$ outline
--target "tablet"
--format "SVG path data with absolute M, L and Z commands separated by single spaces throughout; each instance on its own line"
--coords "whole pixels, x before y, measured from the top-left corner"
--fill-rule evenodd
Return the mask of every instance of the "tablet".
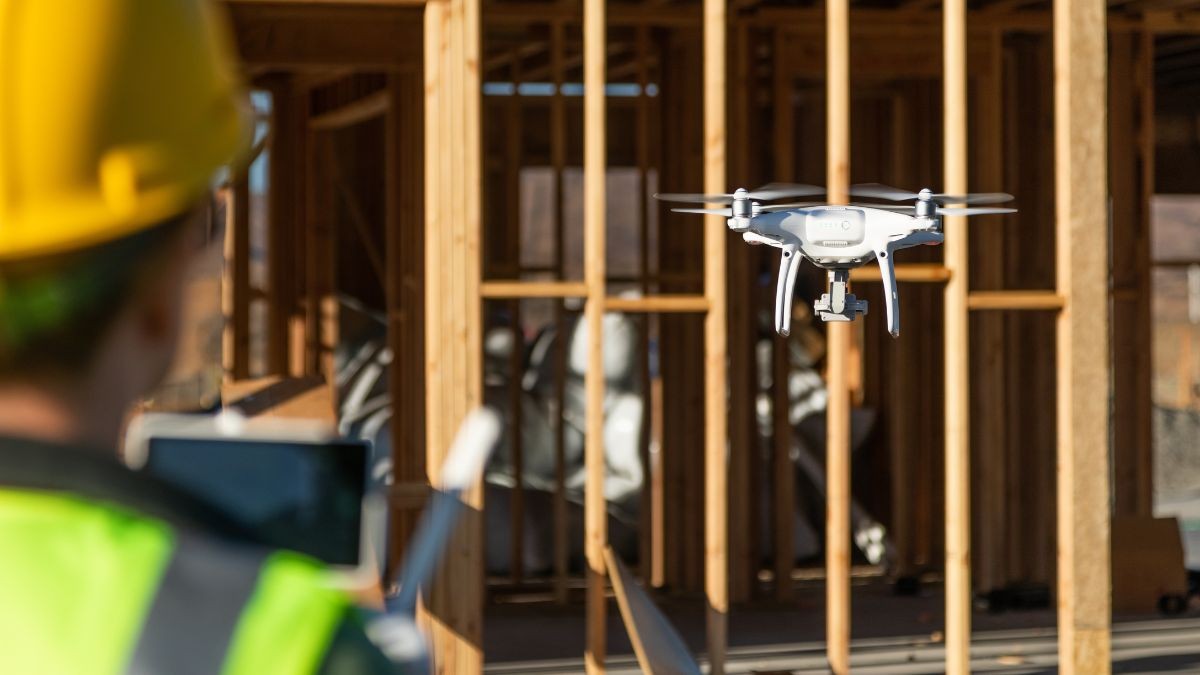
M 267 544 L 304 553 L 342 570 L 363 570 L 375 547 L 368 545 L 369 533 L 375 528 L 369 513 L 367 466 L 369 448 L 366 442 L 332 437 L 323 428 L 289 421 L 286 425 L 255 426 L 223 413 L 217 416 L 149 414 L 141 416 L 130 426 L 125 446 L 125 462 L 133 468 L 146 472 L 209 504 L 262 538 Z

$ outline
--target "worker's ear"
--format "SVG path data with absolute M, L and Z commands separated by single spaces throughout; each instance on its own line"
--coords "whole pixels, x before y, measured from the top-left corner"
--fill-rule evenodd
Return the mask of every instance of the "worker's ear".
M 168 226 L 174 229 L 163 241 L 154 254 L 157 258 L 148 267 L 147 272 L 139 282 L 139 288 L 135 295 L 135 314 L 139 333 L 148 358 L 164 360 L 164 372 L 174 355 L 183 313 L 184 289 L 190 270 L 190 262 L 196 249 L 193 244 L 197 219 L 194 214 L 189 214 L 182 222 Z

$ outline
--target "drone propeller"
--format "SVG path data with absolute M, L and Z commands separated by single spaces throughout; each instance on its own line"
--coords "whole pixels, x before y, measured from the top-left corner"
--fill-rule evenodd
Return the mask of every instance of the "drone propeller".
M 794 203 L 764 206 L 760 208 L 760 212 L 775 212 L 806 208 L 816 206 L 822 206 L 827 204 L 824 202 L 800 202 L 798 203 Z
M 774 212 L 806 208 L 816 206 L 833 206 L 825 202 L 802 202 L 796 203 L 777 205 L 772 205 L 761 207 L 761 212 Z M 855 206 L 893 211 L 912 211 L 914 207 L 909 205 L 890 205 L 857 203 L 851 203 L 846 206 Z
M 893 201 L 924 200 L 932 201 L 941 204 L 989 204 L 1000 203 L 1012 200 L 1013 196 L 1006 193 L 980 193 L 960 195 L 954 195 L 942 193 L 934 193 L 927 191 L 913 192 L 879 184 L 865 184 L 850 187 L 849 193 L 853 195 Z
M 733 212 L 732 208 L 672 208 L 671 212 L 692 214 L 715 215 L 720 215 L 728 218 L 733 216 Z
M 962 216 L 982 215 L 1015 213 L 1018 209 L 1006 208 L 972 207 L 939 207 L 935 210 L 939 215 Z
M 784 183 L 770 183 L 759 188 L 745 193 L 745 198 L 754 201 L 766 201 L 789 197 L 799 197 L 825 194 L 825 189 L 811 185 Z M 653 196 L 657 199 L 667 201 L 721 204 L 731 204 L 742 196 L 735 193 L 727 194 L 658 193 Z

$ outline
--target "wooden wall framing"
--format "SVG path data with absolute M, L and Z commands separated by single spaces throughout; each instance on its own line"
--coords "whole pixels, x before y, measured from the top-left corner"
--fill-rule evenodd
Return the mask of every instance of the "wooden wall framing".
M 1077 593 L 1082 578 L 1100 581 L 1104 555 L 1075 555 L 1089 546 L 1106 551 L 1103 523 L 1084 522 L 1079 499 L 1100 505 L 1110 487 L 1090 478 L 1108 441 L 1095 435 L 1100 386 L 1093 378 L 1114 349 L 1139 351 L 1149 281 L 1145 205 L 1153 186 L 1153 34 L 1146 30 L 1200 30 L 1190 14 L 1151 16 L 1140 25 L 1113 18 L 1111 58 L 1103 54 L 1105 17 L 1092 0 L 1063 0 L 1056 24 L 1045 11 L 997 17 L 985 31 L 961 3 L 948 3 L 941 34 L 935 12 L 856 11 L 852 25 L 843 0 L 831 0 L 827 25 L 818 11 L 769 8 L 728 16 L 722 0 L 705 0 L 701 13 L 586 2 L 582 8 L 432 0 L 423 13 L 424 42 L 411 39 L 416 10 L 384 20 L 380 8 L 317 8 L 330 29 L 317 35 L 281 3 L 232 2 L 240 46 L 253 73 L 274 93 L 274 162 L 304 167 L 289 180 L 273 173 L 271 252 L 302 263 L 271 271 L 270 372 L 329 375 L 331 263 L 320 256 L 336 233 L 322 219 L 314 165 L 324 152 L 302 93 L 355 71 L 387 72 L 386 87 L 369 104 L 387 120 L 388 187 L 385 269 L 389 341 L 396 354 L 420 354 L 420 382 L 396 393 L 404 418 L 425 420 L 422 434 L 392 439 L 404 483 L 421 481 L 428 467 L 436 467 L 465 411 L 480 402 L 481 299 L 583 299 L 592 348 L 589 373 L 599 372 L 603 311 L 663 313 L 663 331 L 680 337 L 680 348 L 703 358 L 703 398 L 685 400 L 680 391 L 700 384 L 699 373 L 675 362 L 665 393 L 662 530 L 689 531 L 688 507 L 704 504 L 687 541 L 647 541 L 642 550 L 666 547 L 645 566 L 646 575 L 678 588 L 705 589 L 713 672 L 721 672 L 730 601 L 753 599 L 758 588 L 750 486 L 757 442 L 751 408 L 726 400 L 726 384 L 748 391 L 752 361 L 730 350 L 750 350 L 755 335 L 741 330 L 751 319 L 737 279 L 751 279 L 760 260 L 739 243 L 727 252 L 720 222 L 705 224 L 703 269 L 660 269 L 642 274 L 643 298 L 609 297 L 605 274 L 606 97 L 600 94 L 613 66 L 606 31 L 615 25 L 636 28 L 643 58 L 654 31 L 671 26 L 673 55 L 703 64 L 702 78 L 685 83 L 686 74 L 662 71 L 705 111 L 651 151 L 656 119 L 684 110 L 683 101 L 637 101 L 642 175 L 674 150 L 690 154 L 703 175 L 681 158 L 673 176 L 701 181 L 714 192 L 763 172 L 726 138 L 752 138 L 754 30 L 774 38 L 776 140 L 793 151 L 804 128 L 797 128 L 791 95 L 805 78 L 826 83 L 831 200 L 841 200 L 851 179 L 851 79 L 868 87 L 899 78 L 941 78 L 936 38 L 945 36 L 944 168 L 912 155 L 913 148 L 937 147 L 934 137 L 900 148 L 887 181 L 940 181 L 948 190 L 1007 189 L 1015 171 L 1000 156 L 1017 122 L 994 104 L 1019 85 L 1021 56 L 1005 42 L 1009 35 L 1047 37 L 1079 46 L 1078 53 L 1059 54 L 1059 134 L 1078 136 L 1071 149 L 1058 148 L 1058 284 L 1053 292 L 1019 286 L 1002 292 L 1021 275 L 1012 236 L 982 224 L 969 244 L 953 220 L 944 264 L 926 256 L 905 271 L 907 316 L 945 315 L 947 364 L 932 363 L 928 349 L 878 342 L 867 319 L 862 358 L 867 402 L 898 404 L 912 397 L 900 385 L 874 384 L 883 372 L 910 380 L 939 368 L 946 379 L 947 430 L 933 430 L 926 421 L 888 421 L 886 437 L 946 439 L 946 500 L 927 494 L 917 503 L 903 498 L 905 470 L 889 483 L 902 564 L 907 570 L 936 569 L 942 556 L 935 513 L 944 505 L 947 544 L 948 672 L 966 672 L 972 576 L 976 590 L 1053 570 L 1053 540 L 1029 563 L 1012 559 L 1035 544 L 1016 539 L 1000 525 L 1019 497 L 1010 490 L 1030 453 L 1011 459 L 1022 438 L 999 427 L 1023 415 L 1024 405 L 1002 386 L 981 386 L 964 372 L 980 370 L 999 381 L 1023 376 L 1012 344 L 1045 338 L 1050 312 L 1057 312 L 1060 461 L 1089 468 L 1059 475 L 1060 591 L 1070 600 L 1062 615 L 1064 668 L 1097 673 L 1086 660 L 1088 649 L 1101 653 L 1107 627 L 1087 618 L 1107 615 Z M 551 43 L 562 46 L 565 26 L 583 25 L 587 266 L 583 281 L 562 278 L 562 241 L 555 281 L 482 277 L 479 35 L 487 23 L 549 22 Z M 848 669 L 849 338 L 833 328 L 829 335 L 829 661 L 835 673 Z M 443 672 L 479 672 L 483 597 L 479 492 L 468 497 L 477 511 L 456 541 L 443 578 L 455 578 L 455 593 L 435 590 L 436 653 Z M 1148 395 L 1135 365 L 1115 362 L 1114 464 L 1119 468 L 1114 488 L 1118 513 L 1149 512 Z M 589 376 L 588 472 L 589 671 L 603 671 L 604 565 L 602 379 Z M 1086 230 L 1104 215 L 1087 210 L 1114 193 L 1113 344 L 1085 337 L 1106 332 L 1108 300 L 1082 288 L 1107 288 L 1096 238 Z M 884 87 L 894 137 L 918 133 L 915 103 L 937 93 L 924 85 Z M 242 335 L 247 251 L 235 197 L 231 246 L 232 336 Z M 932 47 L 930 53 L 848 48 L 851 36 L 880 34 L 881 29 Z M 705 419 L 703 454 L 682 459 L 678 416 L 701 410 Z M 1137 147 L 1137 170 L 1114 162 L 1111 177 L 1096 173 L 1104 135 L 1113 147 Z M 776 528 L 775 592 L 786 598 L 791 562 L 782 526 Z M 553 144 L 557 223 L 562 224 L 565 141 Z M 771 158 L 778 179 L 805 179 L 806 168 L 789 152 Z M 567 600 L 566 547 L 555 547 L 555 595 Z M 564 97 L 554 96 L 550 134 L 568 134 Z M 559 89 L 568 68 L 561 47 L 547 73 Z M 893 455 L 892 464 L 937 460 L 929 449 Z M 1103 110 L 1105 67 L 1113 70 L 1108 121 L 1090 111 Z M 396 359 L 392 380 L 413 382 L 413 362 Z M 789 480 L 778 483 L 777 515 L 790 508 Z M 682 550 L 704 550 L 704 567 L 685 566 Z M 1004 408 L 1003 414 L 968 425 L 972 410 Z M 288 245 L 283 223 L 294 220 L 305 234 Z M 232 348 L 230 365 L 242 377 L 244 347 Z M 978 256 L 980 246 L 1004 248 L 1007 256 Z M 633 74 L 644 87 L 650 78 L 643 59 Z M 404 176 L 424 174 L 424 195 Z M 424 113 L 406 102 L 424 90 Z M 1087 22 L 1088 29 L 1069 28 L 1066 18 Z M 833 36 L 822 55 L 818 32 Z

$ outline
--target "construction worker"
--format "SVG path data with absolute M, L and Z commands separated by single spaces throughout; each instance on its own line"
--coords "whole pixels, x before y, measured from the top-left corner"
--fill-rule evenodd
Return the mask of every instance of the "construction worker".
M 163 378 L 175 351 L 185 270 L 197 246 L 197 205 L 207 199 L 214 174 L 246 153 L 251 127 L 246 95 L 237 82 L 223 18 L 205 0 L 0 0 L 0 673 L 20 675 L 371 673 L 397 671 L 396 664 L 368 639 L 359 612 L 328 582 L 329 571 L 297 554 L 263 548 L 205 507 L 117 463 L 115 451 L 125 410 Z

